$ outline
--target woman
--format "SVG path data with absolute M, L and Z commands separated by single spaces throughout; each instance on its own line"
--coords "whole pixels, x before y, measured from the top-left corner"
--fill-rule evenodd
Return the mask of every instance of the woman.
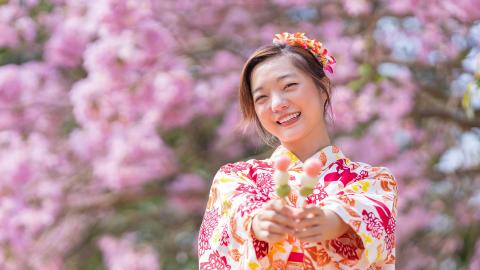
M 285 33 L 275 35 L 274 44 L 258 49 L 246 62 L 241 76 L 240 99 L 243 118 L 246 122 L 255 123 L 261 136 L 271 145 L 276 141 L 280 143 L 270 158 L 263 160 L 248 160 L 222 166 L 214 177 L 206 210 L 200 230 L 198 244 L 200 269 L 395 269 L 395 223 L 397 203 L 397 185 L 389 169 L 349 160 L 330 140 L 326 127 L 324 115 L 330 104 L 330 82 L 324 71 L 333 72 L 332 66 L 335 61 L 318 41 L 309 39 L 302 33 L 291 34 Z M 313 193 L 306 198 L 307 207 L 302 206 L 298 197 L 300 186 L 299 178 L 305 161 L 310 158 L 320 160 L 322 169 Z M 285 200 L 281 200 L 274 191 L 275 184 L 272 178 L 274 161 L 281 156 L 288 156 L 291 162 L 289 184 L 292 190 Z

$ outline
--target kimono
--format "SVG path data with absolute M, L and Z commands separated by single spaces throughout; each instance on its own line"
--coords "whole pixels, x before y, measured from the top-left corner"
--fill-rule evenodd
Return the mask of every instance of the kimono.
M 386 167 L 373 167 L 364 163 L 351 161 L 334 145 L 329 145 L 312 156 L 319 159 L 323 167 L 313 193 L 303 201 L 307 204 L 313 204 L 335 212 L 351 228 L 339 238 L 314 243 L 304 242 L 289 236 L 284 240 L 273 244 L 256 239 L 251 228 L 253 218 L 265 203 L 272 199 L 277 199 L 273 177 L 273 161 L 280 156 L 285 155 L 291 159 L 289 184 L 292 190 L 286 200 L 287 204 L 293 207 L 302 207 L 299 197 L 300 179 L 303 163 L 291 152 L 280 145 L 269 158 L 264 160 L 248 160 L 222 166 L 216 174 L 212 184 L 206 209 L 199 233 L 198 242 L 199 269 L 249 269 L 253 270 L 272 269 L 395 269 L 395 228 L 397 212 L 397 184 L 391 172 Z

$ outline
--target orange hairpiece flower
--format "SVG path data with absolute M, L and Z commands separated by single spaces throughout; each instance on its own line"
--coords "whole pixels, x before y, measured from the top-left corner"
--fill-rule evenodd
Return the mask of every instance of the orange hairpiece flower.
M 305 33 L 298 32 L 293 34 L 286 32 L 280 34 L 276 34 L 273 40 L 274 45 L 275 44 L 283 42 L 291 46 L 295 46 L 303 48 L 310 51 L 320 62 L 323 66 L 324 70 L 329 71 L 327 72 L 333 73 L 333 66 L 336 62 L 335 58 L 329 54 L 328 50 L 324 47 L 322 43 L 318 42 L 317 40 L 311 39 L 305 36 Z

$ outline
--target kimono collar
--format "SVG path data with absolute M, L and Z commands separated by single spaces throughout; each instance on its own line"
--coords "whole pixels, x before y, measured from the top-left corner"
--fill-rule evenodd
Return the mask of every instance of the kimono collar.
M 340 159 L 346 159 L 345 155 L 344 155 L 336 145 L 330 145 L 325 147 L 311 156 L 310 158 L 318 158 L 322 165 L 322 170 L 327 169 L 329 165 Z M 272 161 L 281 156 L 286 156 L 290 158 L 292 164 L 289 169 L 293 169 L 299 167 L 303 167 L 303 162 L 294 154 L 282 145 L 279 145 L 273 153 L 270 158 Z

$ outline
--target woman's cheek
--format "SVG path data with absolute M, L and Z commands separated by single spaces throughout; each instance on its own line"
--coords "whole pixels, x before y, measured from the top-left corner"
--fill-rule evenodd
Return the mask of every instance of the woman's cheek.
M 257 116 L 260 120 L 261 118 L 261 122 L 264 122 L 268 112 L 265 110 L 264 106 L 260 105 L 259 106 L 257 110 L 256 109 Z

